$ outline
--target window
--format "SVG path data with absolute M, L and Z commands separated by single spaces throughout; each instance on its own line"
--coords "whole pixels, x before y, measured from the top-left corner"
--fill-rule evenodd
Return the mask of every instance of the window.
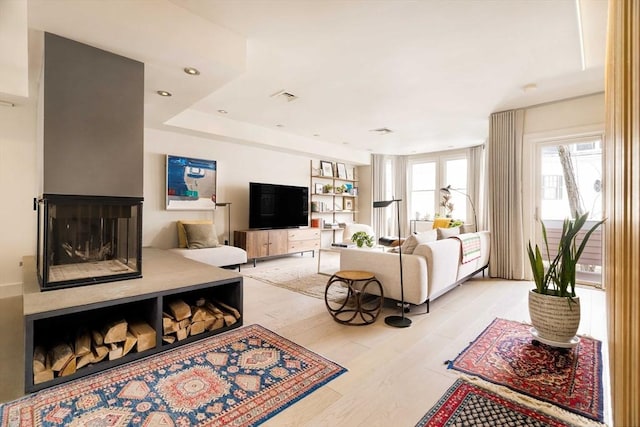
M 409 165 L 410 180 L 409 185 L 410 209 L 411 219 L 431 220 L 438 215 L 445 216 L 449 213 L 440 205 L 441 199 L 440 188 L 450 185 L 452 189 L 451 193 L 453 205 L 451 217 L 467 221 L 467 195 L 468 164 L 465 152 L 457 155 L 444 155 L 427 158 L 417 158 L 412 160 Z
M 542 177 L 542 196 L 543 200 L 562 200 L 563 196 L 563 175 L 546 175 Z
M 416 163 L 411 168 L 411 213 L 415 215 L 415 219 L 420 219 L 433 218 L 435 214 L 436 196 L 436 162 Z

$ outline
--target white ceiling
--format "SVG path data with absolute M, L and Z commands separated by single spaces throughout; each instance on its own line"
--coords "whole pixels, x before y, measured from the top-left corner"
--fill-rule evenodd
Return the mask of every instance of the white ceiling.
M 488 132 L 488 116 L 493 112 L 603 91 L 607 0 L 412 0 L 350 0 L 28 0 L 28 25 L 31 30 L 47 31 L 145 62 L 145 111 L 147 126 L 168 128 L 226 140 L 366 163 L 370 153 L 409 154 L 460 148 L 484 143 Z M 283 90 L 299 97 L 291 103 L 270 95 Z M 585 39 L 585 69 L 581 64 L 580 21 Z M 191 77 L 181 71 L 187 65 L 201 70 L 201 76 Z M 175 94 L 170 98 L 161 98 L 154 92 L 162 88 Z M 378 135 L 372 129 L 391 128 L 392 134 Z M 537 90 L 524 92 L 524 85 L 537 84 Z

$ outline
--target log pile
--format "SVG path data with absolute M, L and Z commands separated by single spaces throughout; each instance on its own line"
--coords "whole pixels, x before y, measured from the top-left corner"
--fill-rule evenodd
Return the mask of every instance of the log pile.
M 167 304 L 163 313 L 163 336 L 162 338 L 165 343 L 171 343 L 185 339 L 190 336 L 196 335 L 207 331 L 211 331 L 235 324 L 240 318 L 240 314 L 238 310 L 222 302 L 199 297 L 192 306 L 181 299 L 171 301 Z
M 78 330 L 71 339 L 62 339 L 47 346 L 36 343 L 33 358 L 33 372 L 34 384 L 50 381 L 57 377 L 71 375 L 81 368 L 106 360 L 116 360 L 131 352 L 141 352 L 156 347 L 156 330 L 145 321 L 128 321 L 124 319 L 118 319 L 101 324 L 99 327 L 90 327 Z M 182 299 L 171 300 L 164 308 L 162 318 L 162 340 L 166 343 L 172 343 L 207 331 L 211 331 L 235 324 L 241 316 L 238 310 L 222 302 L 204 298 L 200 298 L 191 304 Z
M 115 360 L 133 351 L 139 352 L 156 347 L 156 330 L 144 321 L 127 322 L 124 318 L 103 324 L 100 328 L 89 330 L 83 329 L 78 331 L 73 340 L 62 340 L 46 348 L 40 344 L 35 346 L 33 358 L 33 367 L 34 385 L 59 377 L 73 374 L 79 369 L 106 359 Z

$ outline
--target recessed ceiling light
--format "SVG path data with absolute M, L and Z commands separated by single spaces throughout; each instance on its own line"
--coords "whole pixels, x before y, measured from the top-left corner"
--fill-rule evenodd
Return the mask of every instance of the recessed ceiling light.
M 312 135 L 315 137 L 319 137 L 321 135 L 317 133 L 316 133 Z
M 277 127 L 281 128 L 285 126 L 282 124 L 276 124 L 276 128 Z
M 342 145 L 347 145 L 350 143 L 346 141 L 341 142 L 344 144 Z
M 200 71 L 198 69 L 191 67 L 186 67 L 182 70 L 187 74 L 195 76 L 200 75 Z
M 537 84 L 533 83 L 531 83 L 522 87 L 523 92 L 527 93 L 530 92 L 537 90 Z
M 161 96 L 165 97 L 169 97 L 173 95 L 170 92 L 162 90 L 158 90 L 156 93 Z
M 228 111 L 223 109 L 219 109 L 218 111 L 217 109 L 218 113 L 223 114 L 228 114 Z

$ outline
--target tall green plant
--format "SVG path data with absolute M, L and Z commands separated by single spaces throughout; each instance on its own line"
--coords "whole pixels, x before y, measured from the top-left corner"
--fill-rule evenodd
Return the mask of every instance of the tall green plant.
M 564 220 L 556 256 L 552 261 L 548 255 L 546 270 L 541 252 L 537 244 L 533 249 L 530 241 L 527 249 L 537 293 L 567 297 L 576 297 L 575 288 L 576 266 L 582 254 L 591 235 L 606 219 L 599 221 L 588 230 L 585 234 L 579 247 L 576 246 L 577 235 L 587 221 L 588 213 L 581 215 L 576 214 L 576 220 L 567 219 Z M 546 253 L 550 254 L 546 228 L 541 221 L 543 241 L 546 248 Z

